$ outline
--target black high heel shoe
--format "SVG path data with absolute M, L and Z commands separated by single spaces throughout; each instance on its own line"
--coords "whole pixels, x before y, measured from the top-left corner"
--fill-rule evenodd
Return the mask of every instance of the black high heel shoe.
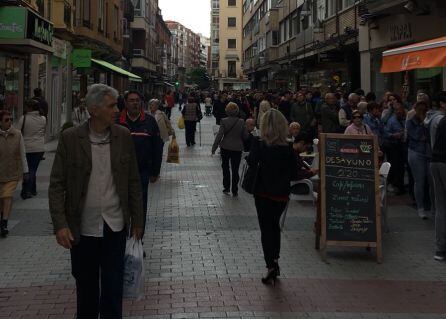
M 277 268 L 271 268 L 273 269 L 269 269 L 265 277 L 264 276 L 261 280 L 263 284 L 268 284 L 271 282 L 274 287 L 278 275 L 278 271 Z

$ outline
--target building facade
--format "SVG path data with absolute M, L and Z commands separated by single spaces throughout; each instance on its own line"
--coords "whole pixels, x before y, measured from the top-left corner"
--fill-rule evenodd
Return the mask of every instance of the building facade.
M 343 85 L 352 88 L 359 88 L 360 82 L 358 45 L 359 11 L 358 3 L 353 0 L 245 0 L 243 5 L 244 25 L 243 35 L 244 63 L 244 68 L 249 77 L 252 86 L 264 89 L 277 89 L 318 88 L 322 90 L 328 90 L 334 87 Z
M 176 82 L 182 87 L 187 84 L 186 81 L 186 74 L 191 70 L 200 66 L 200 49 L 201 45 L 200 40 L 200 36 L 180 23 L 173 21 L 166 21 L 166 24 L 172 35 L 172 39 L 176 57 L 174 60 L 177 64 Z
M 205 35 L 199 34 L 198 34 L 200 38 L 200 68 L 208 69 L 209 56 L 208 53 L 210 45 L 210 38 L 203 36 Z
M 218 87 L 219 65 L 220 54 L 219 53 L 220 46 L 219 45 L 219 24 L 220 0 L 211 0 L 211 19 L 210 23 L 211 39 L 211 43 L 209 59 L 210 60 L 209 65 L 209 73 L 213 82 L 213 87 Z
M 361 61 L 361 77 L 362 87 L 367 91 L 375 91 L 379 97 L 383 95 L 385 91 L 393 91 L 413 101 L 417 90 L 422 89 L 428 91 L 432 97 L 438 92 L 446 89 L 446 68 L 419 69 L 404 72 L 386 73 L 381 73 L 382 55 L 384 51 L 406 45 L 437 38 L 445 35 L 444 28 L 437 27 L 446 24 L 446 3 L 442 1 L 431 1 L 415 2 L 415 5 L 409 6 L 408 1 L 386 0 L 388 1 L 375 0 L 362 2 L 360 37 L 359 46 Z
M 249 83 L 242 69 L 243 56 L 242 43 L 243 38 L 242 34 L 243 28 L 243 23 L 242 18 L 243 14 L 242 7 L 242 0 L 220 0 L 219 4 L 218 27 L 218 65 L 218 73 L 214 73 L 214 79 L 218 84 L 218 90 L 237 90 L 249 87 Z

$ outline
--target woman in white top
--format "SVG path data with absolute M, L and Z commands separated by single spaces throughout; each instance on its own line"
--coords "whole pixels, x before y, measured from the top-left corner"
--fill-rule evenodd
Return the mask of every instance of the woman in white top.
M 160 110 L 159 111 L 159 107 L 160 101 L 157 99 L 151 99 L 149 102 L 149 107 L 150 115 L 151 115 L 156 119 L 160 132 L 161 139 L 162 139 L 164 143 L 169 141 L 169 137 L 171 136 L 175 139 L 175 131 L 172 126 L 166 114 Z
M 21 130 L 24 141 L 29 172 L 29 177 L 27 181 L 22 183 L 21 198 L 26 199 L 37 195 L 36 184 L 36 174 L 39 164 L 43 157 L 45 148 L 46 117 L 39 115 L 39 102 L 33 99 L 29 99 L 25 103 L 27 113 L 20 118 L 17 128 Z
M 72 119 L 74 128 L 75 127 L 79 126 L 87 122 L 90 117 L 85 105 L 85 99 L 81 99 L 78 107 L 75 107 L 72 113 Z

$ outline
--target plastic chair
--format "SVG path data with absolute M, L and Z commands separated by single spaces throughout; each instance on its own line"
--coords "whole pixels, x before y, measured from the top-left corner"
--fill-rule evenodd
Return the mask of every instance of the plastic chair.
M 387 179 L 391 166 L 392 165 L 388 162 L 384 162 L 381 166 L 379 172 L 379 174 L 381 178 L 381 182 L 379 188 L 380 189 L 381 207 L 383 227 L 384 230 L 387 234 L 389 231 L 388 221 L 387 210 Z
M 304 179 L 297 181 L 291 182 L 291 187 L 295 186 L 296 185 L 306 185 L 309 191 L 305 194 L 290 194 L 290 200 L 303 201 L 312 201 L 314 208 L 316 203 L 318 195 L 317 192 L 313 192 L 313 186 L 314 188 L 312 181 L 308 179 Z M 284 212 L 281 217 L 280 226 L 281 230 L 283 230 L 287 213 L 288 209 L 289 201 Z

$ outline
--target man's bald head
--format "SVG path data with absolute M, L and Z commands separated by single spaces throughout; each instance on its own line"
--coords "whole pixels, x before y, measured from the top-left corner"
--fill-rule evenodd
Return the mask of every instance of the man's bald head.
M 245 121 L 246 128 L 248 132 L 252 132 L 254 130 L 255 126 L 255 120 L 251 118 L 250 118 Z
M 327 93 L 325 96 L 325 101 L 328 105 L 332 105 L 336 104 L 337 100 L 336 95 L 333 93 Z

